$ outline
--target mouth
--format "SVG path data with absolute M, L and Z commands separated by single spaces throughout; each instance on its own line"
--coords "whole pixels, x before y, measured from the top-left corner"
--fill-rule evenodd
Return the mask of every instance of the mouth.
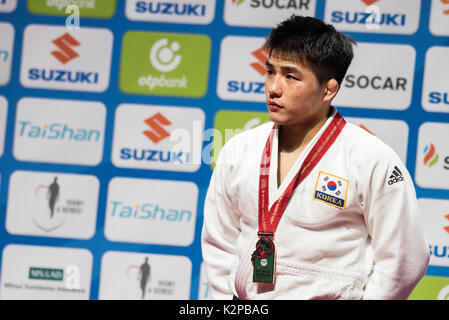
M 268 100 L 267 103 L 267 105 L 270 111 L 276 111 L 283 108 L 283 107 L 272 100 Z

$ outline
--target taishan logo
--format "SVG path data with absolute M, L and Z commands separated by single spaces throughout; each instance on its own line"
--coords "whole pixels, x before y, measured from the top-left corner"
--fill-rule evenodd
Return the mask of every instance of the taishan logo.
M 437 163 L 439 159 L 439 155 L 436 153 L 436 149 L 434 145 L 431 142 L 430 144 L 425 146 L 424 153 L 425 153 L 424 160 L 424 164 L 429 167 L 431 167 Z
M 81 46 L 79 45 L 81 44 L 68 33 L 65 33 L 64 35 L 52 41 L 60 50 L 61 51 L 52 51 L 51 54 L 63 64 L 65 64 L 74 59 L 78 57 L 79 57 L 78 53 L 74 51 L 71 47 Z
M 100 130 L 94 129 L 79 128 L 71 127 L 70 124 L 57 122 L 43 124 L 38 124 L 27 121 L 18 121 L 19 129 L 19 136 L 32 139 L 51 140 L 78 141 L 100 142 L 101 134 Z
M 152 130 L 147 130 L 143 131 L 143 134 L 152 141 L 152 142 L 157 143 L 166 138 L 170 136 L 170 133 L 163 128 L 162 126 L 167 126 L 172 124 L 172 122 L 171 122 L 160 113 L 159 112 L 144 121 Z
M 242 4 L 245 0 L 232 0 L 232 3 L 238 6 Z
M 268 50 L 263 48 L 259 48 L 261 49 L 256 50 L 251 53 L 258 61 L 258 62 L 251 63 L 251 67 L 257 71 L 261 76 L 265 76 L 267 72 L 266 73 L 266 68 L 265 64 L 268 58 L 269 54 Z

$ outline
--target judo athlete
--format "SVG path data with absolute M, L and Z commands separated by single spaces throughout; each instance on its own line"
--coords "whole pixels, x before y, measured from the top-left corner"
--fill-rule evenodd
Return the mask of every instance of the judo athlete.
M 265 45 L 269 52 L 266 81 L 266 101 L 271 122 L 233 136 L 221 149 L 205 200 L 202 239 L 202 253 L 212 297 L 216 299 L 325 299 L 406 299 L 425 273 L 429 259 L 429 248 L 420 223 L 415 189 L 407 169 L 392 149 L 375 136 L 353 124 L 347 123 L 331 103 L 338 91 L 353 57 L 354 40 L 315 18 L 292 16 L 271 31 Z

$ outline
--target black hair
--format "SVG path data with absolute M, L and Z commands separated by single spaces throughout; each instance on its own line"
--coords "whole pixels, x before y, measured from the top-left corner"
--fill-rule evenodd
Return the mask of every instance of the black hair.
M 335 79 L 340 85 L 354 56 L 353 47 L 356 43 L 353 38 L 341 33 L 337 32 L 333 26 L 325 23 L 318 19 L 311 17 L 293 15 L 272 29 L 264 45 L 265 48 L 269 50 L 271 56 L 273 50 L 280 51 L 281 53 L 292 54 L 298 57 L 300 61 L 310 68 L 317 78 L 319 83 L 322 84 L 331 79 Z

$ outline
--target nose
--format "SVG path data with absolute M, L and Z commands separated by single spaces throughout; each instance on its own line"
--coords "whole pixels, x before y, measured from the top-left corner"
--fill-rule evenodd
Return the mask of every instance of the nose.
M 280 97 L 282 94 L 280 79 L 277 75 L 268 75 L 266 79 L 265 84 L 266 90 L 268 97 L 272 98 L 276 97 Z

